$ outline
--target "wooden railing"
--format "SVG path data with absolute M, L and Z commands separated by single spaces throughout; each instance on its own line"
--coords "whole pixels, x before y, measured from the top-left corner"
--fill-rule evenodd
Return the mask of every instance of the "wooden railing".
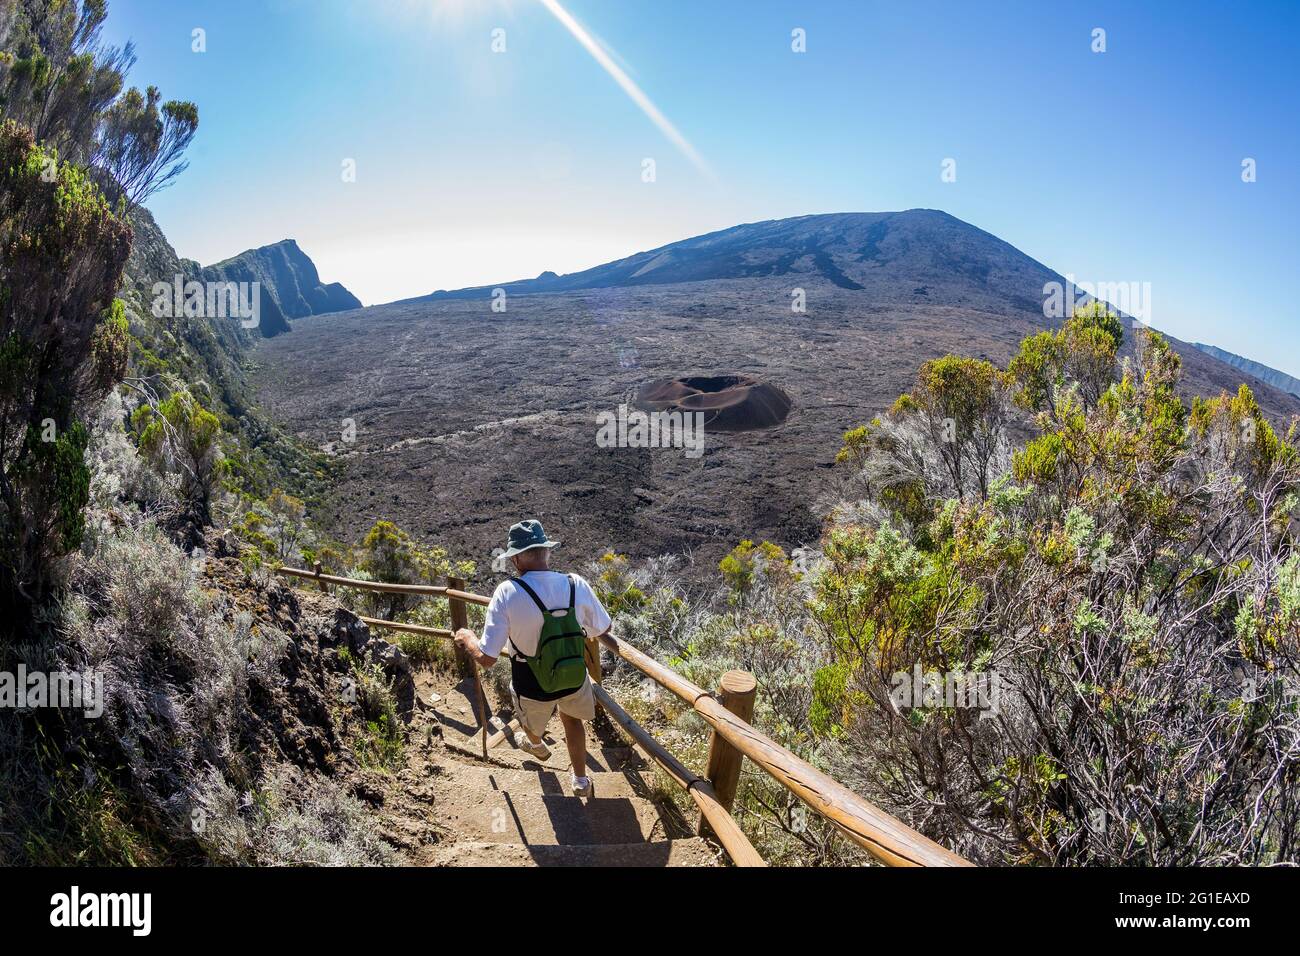
M 691 797 L 701 812 L 700 831 L 712 833 L 737 866 L 765 865 L 731 815 L 743 757 L 748 758 L 877 860 L 889 866 L 970 866 L 970 862 L 920 834 L 768 738 L 749 724 L 756 686 L 752 676 L 739 670 L 724 674 L 717 694 L 708 692 L 626 642 L 608 633 L 597 638 L 607 649 L 691 707 L 712 729 L 707 772 L 703 777 L 688 769 L 637 723 L 600 686 L 599 656 L 594 639 L 589 641 L 588 665 L 594 679 L 596 698 L 607 714 Z M 279 567 L 277 574 L 314 581 L 322 588 L 341 586 L 388 593 L 444 597 L 451 603 L 453 630 L 441 629 L 371 618 L 360 618 L 368 625 L 450 639 L 456 627 L 463 626 L 465 604 L 488 605 L 489 598 L 465 590 L 465 582 L 452 578 L 446 586 L 375 582 L 323 574 L 318 564 L 314 570 Z M 476 672 L 476 666 L 457 647 L 457 660 L 464 673 Z

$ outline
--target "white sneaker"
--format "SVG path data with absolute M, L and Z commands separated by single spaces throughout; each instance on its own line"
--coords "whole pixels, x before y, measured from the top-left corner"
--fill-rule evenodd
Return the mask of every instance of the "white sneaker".
M 539 760 L 543 761 L 551 757 L 551 752 L 544 742 L 533 743 L 524 732 L 515 732 L 513 736 L 513 743 L 515 747 L 524 751 Z
M 584 798 L 590 798 L 593 794 L 593 782 L 589 776 L 585 776 L 579 777 L 571 773 L 571 786 L 574 796 Z

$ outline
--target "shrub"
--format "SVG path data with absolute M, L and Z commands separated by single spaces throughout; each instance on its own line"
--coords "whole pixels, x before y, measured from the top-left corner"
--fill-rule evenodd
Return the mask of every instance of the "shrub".
M 354 748 L 361 765 L 383 770 L 394 769 L 400 765 L 403 754 L 403 725 L 400 719 L 391 685 L 378 663 L 365 664 L 351 660 L 352 671 L 362 723 L 356 734 Z
M 291 565 L 299 563 L 304 559 L 306 546 L 312 536 L 306 524 L 306 507 L 303 501 L 276 488 L 264 501 L 253 501 L 233 528 L 241 540 L 255 549 L 259 556 L 276 565 Z M 323 573 L 339 573 L 334 569 L 325 572 L 323 560 Z M 327 551 L 325 556 L 332 559 L 333 555 Z
M 0 503 L 0 617 L 9 636 L 30 635 L 35 614 L 48 595 L 58 558 L 77 547 L 84 529 L 82 515 L 89 493 L 89 469 L 83 461 L 87 443 L 86 419 L 121 371 L 121 310 L 113 300 L 132 241 L 130 227 L 113 212 L 83 171 L 36 145 L 31 133 L 7 119 L 0 127 L 0 450 L 0 478 L 6 491 Z
M 1294 699 L 1300 639 L 1295 613 L 1295 522 L 1300 480 L 1295 424 L 1283 438 L 1262 416 L 1248 389 L 1185 407 L 1176 394 L 1180 360 L 1160 335 L 1143 332 L 1133 361 L 1118 366 L 1119 321 L 1099 306 L 1077 316 L 1059 332 L 1027 339 L 1010 373 L 1040 433 L 1015 454 L 1011 472 L 991 484 L 987 501 L 972 501 L 925 482 L 932 519 L 924 534 L 902 535 L 886 520 L 832 521 L 823 543 L 827 563 L 813 585 L 812 615 L 835 665 L 816 679 L 815 730 L 841 740 L 844 758 L 839 769 L 858 788 L 944 843 L 985 862 L 1136 865 L 1274 863 L 1296 859 L 1300 812 L 1289 795 L 1300 782 L 1300 759 L 1288 744 L 1300 730 Z M 1001 692 L 994 720 L 966 706 L 916 706 L 893 697 L 894 676 L 919 664 L 925 672 L 994 674 Z M 902 443 L 865 442 L 858 434 L 853 459 L 881 459 L 876 471 L 905 471 L 928 454 Z
M 369 580 L 395 583 L 445 585 L 447 576 L 453 574 L 468 579 L 474 572 L 473 562 L 452 562 L 444 549 L 437 547 L 423 548 L 406 532 L 388 520 L 378 520 L 366 535 L 357 551 L 357 568 Z M 418 604 L 419 596 L 364 592 L 360 601 L 370 615 L 395 620 Z
M 266 775 L 246 798 L 235 791 L 221 775 L 210 769 L 195 785 L 194 818 L 196 837 L 213 860 L 263 865 L 318 866 L 386 865 L 394 861 L 393 851 L 383 840 L 371 812 L 332 781 L 319 779 L 306 782 L 289 767 L 280 766 Z
M 210 524 L 212 497 L 220 471 L 222 459 L 219 448 L 220 422 L 189 391 L 179 390 L 160 402 L 141 405 L 132 415 L 132 425 L 136 429 L 141 453 L 162 474 L 177 475 L 183 501 L 187 504 L 190 517 L 202 525 Z

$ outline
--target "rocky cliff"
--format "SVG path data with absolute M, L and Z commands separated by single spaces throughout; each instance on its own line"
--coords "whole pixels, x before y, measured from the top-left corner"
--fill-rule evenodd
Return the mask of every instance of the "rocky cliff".
M 259 282 L 263 293 L 262 308 L 263 335 L 269 337 L 289 329 L 287 320 L 360 308 L 363 304 L 340 283 L 322 283 L 315 265 L 292 238 L 277 243 L 250 250 L 202 269 L 202 279 L 209 281 Z

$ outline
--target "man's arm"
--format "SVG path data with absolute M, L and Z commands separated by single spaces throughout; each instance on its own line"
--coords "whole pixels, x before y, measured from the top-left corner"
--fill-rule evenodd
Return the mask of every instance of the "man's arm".
M 477 635 L 470 628 L 461 628 L 454 634 L 454 640 L 478 666 L 488 670 L 493 666 L 497 658 L 484 653 L 479 646 Z
M 577 586 L 577 600 L 580 622 L 587 636 L 597 641 L 611 631 L 613 622 L 611 616 L 587 581 L 579 575 L 575 575 Z
M 485 613 L 482 640 L 469 628 L 459 628 L 453 637 L 455 641 L 477 665 L 486 669 L 492 667 L 498 657 L 505 649 L 508 639 L 509 628 L 507 609 L 509 590 L 507 582 L 502 582 L 494 592 Z

